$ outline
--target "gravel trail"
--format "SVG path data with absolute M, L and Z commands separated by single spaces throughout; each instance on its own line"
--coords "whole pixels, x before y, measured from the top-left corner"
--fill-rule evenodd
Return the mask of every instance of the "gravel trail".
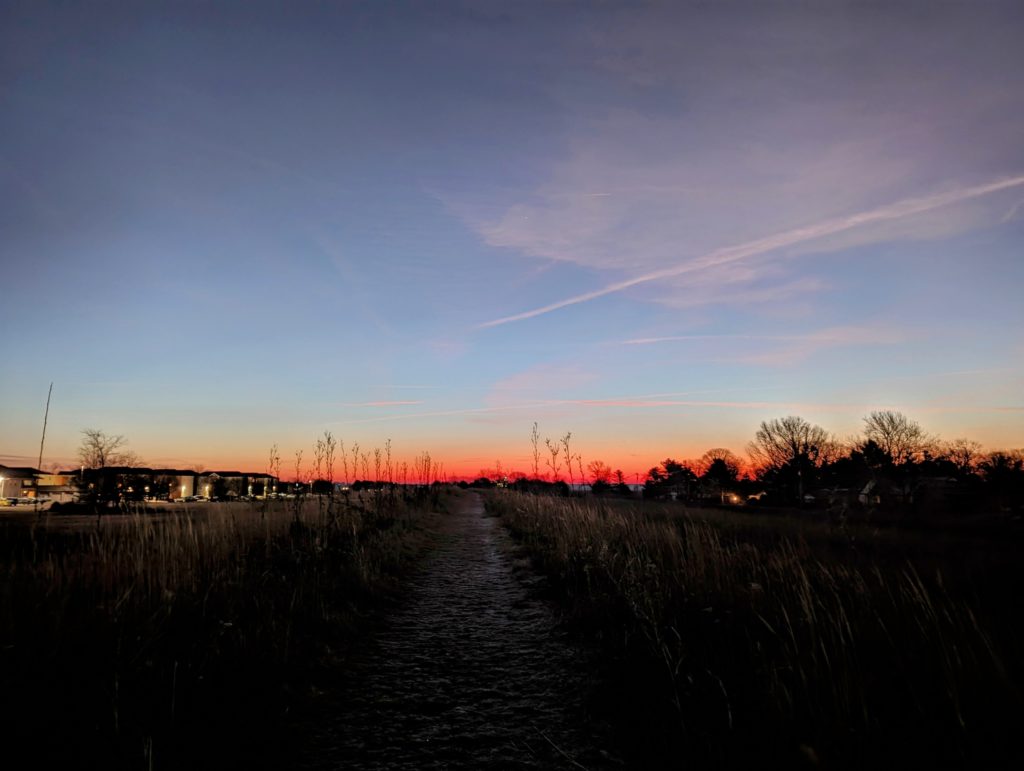
M 313 769 L 502 769 L 611 768 L 622 767 L 604 748 L 609 731 L 589 718 L 585 707 L 589 690 L 584 655 L 568 642 L 547 602 L 537 597 L 538 577 L 513 558 L 508 536 L 497 520 L 485 515 L 480 496 L 468 493 L 446 517 L 439 542 L 421 570 L 410 579 L 407 597 L 363 651 L 348 661 L 331 693 L 321 699 L 315 719 L 301 730 L 298 767 Z

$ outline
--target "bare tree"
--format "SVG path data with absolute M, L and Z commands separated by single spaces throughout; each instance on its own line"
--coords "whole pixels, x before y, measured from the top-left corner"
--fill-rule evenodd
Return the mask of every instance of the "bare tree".
M 145 465 L 145 462 L 141 456 L 133 450 L 126 449 L 118 453 L 115 463 L 117 465 L 129 467 L 140 467 Z
M 326 447 L 322 438 L 317 438 L 314 448 L 314 457 L 313 472 L 315 481 L 323 478 L 323 469 L 326 453 Z
M 324 445 L 324 458 L 327 481 L 331 484 L 332 494 L 333 492 L 335 457 L 338 447 L 338 443 L 335 439 L 330 431 L 325 430 L 323 439 Z
M 567 432 L 560 440 L 561 444 L 564 449 L 564 456 L 568 472 L 570 489 L 572 488 L 574 481 L 572 464 L 574 459 L 570 449 L 571 432 Z
M 303 450 L 297 449 L 295 452 L 295 481 L 300 492 L 302 489 L 302 466 Z
M 276 492 L 276 482 L 280 482 L 280 469 L 281 459 L 278 450 L 278 445 L 275 443 L 270 450 L 268 461 L 268 475 L 272 477 L 275 481 L 274 488 L 274 492 Z M 272 492 L 267 489 L 266 493 Z
M 978 442 L 958 437 L 945 445 L 943 452 L 944 457 L 955 465 L 961 474 L 969 474 L 974 472 L 983 458 L 982 451 L 982 445 Z
M 430 482 L 430 476 L 432 465 L 432 459 L 428 451 L 424 451 L 414 460 L 415 471 L 414 473 L 418 483 L 422 486 L 427 486 Z
M 600 460 L 594 460 L 587 465 L 587 469 L 590 473 L 591 485 L 599 484 L 609 484 L 612 478 L 613 472 L 611 468 L 604 462 Z
M 533 449 L 533 475 L 534 479 L 539 479 L 540 473 L 540 464 L 539 435 L 537 422 L 534 422 L 530 437 Z
M 557 482 L 559 478 L 560 463 L 558 459 L 561 452 L 561 447 L 558 442 L 553 443 L 549 438 L 545 438 L 545 444 L 551 457 L 547 464 L 552 473 L 552 482 Z
M 911 420 L 901 413 L 894 411 L 873 411 L 863 419 L 865 424 L 864 434 L 867 440 L 872 441 L 897 465 L 902 465 L 915 459 L 927 449 L 932 440 L 924 431 L 916 421 Z
M 713 466 L 728 471 L 732 477 L 738 477 L 742 464 L 742 460 L 727 448 L 712 448 L 705 452 L 695 464 L 697 473 L 702 476 L 708 473 Z
M 134 453 L 129 451 L 125 448 L 126 440 L 123 435 L 107 435 L 103 431 L 95 429 L 85 429 L 81 431 L 83 437 L 77 453 L 82 466 L 92 469 L 120 465 L 129 465 L 125 460 L 137 462 L 138 458 Z
M 753 441 L 748 446 L 748 453 L 754 465 L 764 470 L 778 470 L 790 464 L 807 463 L 816 467 L 833 455 L 835 442 L 825 429 L 809 423 L 801 417 L 789 416 L 769 421 L 762 421 Z
M 354 442 L 351 451 L 352 455 L 351 476 L 347 481 L 350 484 L 354 483 L 359 476 L 359 466 L 360 450 L 358 442 Z

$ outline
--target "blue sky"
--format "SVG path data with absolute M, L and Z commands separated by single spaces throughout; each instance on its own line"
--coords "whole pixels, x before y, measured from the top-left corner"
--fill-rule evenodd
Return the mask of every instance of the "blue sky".
M 846 437 L 870 408 L 899 408 L 934 432 L 1003 447 L 1024 445 L 1024 147 L 1023 10 L 1019 4 L 717 3 L 713 4 L 471 3 L 420 3 L 107 5 L 90 8 L 8 2 L 0 13 L 0 255 L 5 283 L 0 315 L 0 463 L 34 459 L 47 384 L 55 382 L 47 458 L 68 463 L 85 426 L 123 434 L 149 463 L 264 467 L 268 447 L 307 448 L 323 429 L 369 448 L 391 437 L 400 455 L 430 450 L 458 474 L 494 464 L 526 469 L 532 421 L 549 437 L 572 431 L 584 456 L 641 471 L 667 455 L 691 457 L 714 445 L 741 451 L 761 420 L 795 412 Z

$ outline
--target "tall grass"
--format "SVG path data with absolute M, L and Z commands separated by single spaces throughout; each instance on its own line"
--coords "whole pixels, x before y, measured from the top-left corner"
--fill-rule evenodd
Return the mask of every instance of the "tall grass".
M 366 614 L 393 590 L 400 575 L 416 554 L 422 532 L 421 505 L 398 496 L 373 501 L 354 497 L 345 504 L 325 502 L 214 505 L 190 511 L 74 519 L 53 517 L 50 523 L 0 526 L 0 674 L 3 684 L 1 723 L 9 737 L 4 753 L 13 753 L 12 743 L 30 751 L 33 765 L 144 768 L 239 766 L 255 762 L 282 715 L 301 693 L 316 662 L 349 642 Z
M 985 585 L 998 596 L 980 597 L 975 586 L 949 585 L 940 569 L 924 574 L 910 560 L 839 556 L 795 531 L 765 535 L 766 527 L 717 513 L 711 520 L 605 504 L 601 501 L 496 493 L 488 501 L 543 570 L 578 621 L 604 643 L 612 659 L 610 680 L 618 682 L 624 728 L 631 733 L 638 763 L 675 766 L 690 762 L 733 767 L 749 763 L 816 764 L 840 768 L 894 766 L 993 767 L 1024 758 L 1015 729 L 1024 713 L 1020 659 L 1024 621 L 1018 617 L 1016 588 Z

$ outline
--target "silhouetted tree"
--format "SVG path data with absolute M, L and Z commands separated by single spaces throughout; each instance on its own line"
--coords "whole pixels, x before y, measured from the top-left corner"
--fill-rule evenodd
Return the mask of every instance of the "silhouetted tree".
M 989 453 L 979 465 L 982 474 L 994 503 L 1001 508 L 1018 508 L 1024 505 L 1024 450 L 996 451 Z
M 714 448 L 704 453 L 698 462 L 702 480 L 709 481 L 722 486 L 735 485 L 739 477 L 741 464 L 741 460 L 727 448 Z
M 836 454 L 837 443 L 824 429 L 796 416 L 790 416 L 762 422 L 753 442 L 748 447 L 748 452 L 762 479 L 774 483 L 802 503 L 805 492 L 816 480 L 816 473 L 821 464 L 834 458 Z
M 685 500 L 692 497 L 693 487 L 698 478 L 695 472 L 687 465 L 673 459 L 669 458 L 648 472 L 643 491 L 644 497 L 659 498 L 672 496 L 676 498 Z
M 572 463 L 573 464 L 574 457 L 570 449 L 570 441 L 572 436 L 571 432 L 567 432 L 560 441 L 564 451 L 564 456 L 566 463 L 570 490 L 574 482 Z
M 594 460 L 587 465 L 587 469 L 590 475 L 590 480 L 592 485 L 599 483 L 608 484 L 612 478 L 613 472 L 611 468 L 607 464 L 600 460 Z
M 762 422 L 753 442 L 748 447 L 748 452 L 754 464 L 763 470 L 777 470 L 789 465 L 805 462 L 817 466 L 831 454 L 834 441 L 824 429 L 796 416 L 787 417 Z
M 960 476 L 965 477 L 975 472 L 979 463 L 983 458 L 982 445 L 977 442 L 963 438 L 959 438 L 948 442 L 942 450 L 942 455 L 950 461 L 957 469 Z
M 78 452 L 80 464 L 86 468 L 92 469 L 110 466 L 125 466 L 138 464 L 138 457 L 125 449 L 126 440 L 123 435 L 107 435 L 103 431 L 95 429 L 83 429 L 81 432 L 83 436 Z
M 559 473 L 561 465 L 558 459 L 561 452 L 561 445 L 557 441 L 553 443 L 549 438 L 545 438 L 545 444 L 551 459 L 547 462 L 552 474 L 551 481 L 556 483 L 559 479 Z
M 627 483 L 626 483 L 624 474 L 621 469 L 616 469 L 614 472 L 614 477 L 616 481 L 615 490 L 618 493 L 622 495 L 632 495 L 632 491 Z
M 876 443 L 881 450 L 890 458 L 893 464 L 899 466 L 918 459 L 932 441 L 918 423 L 895 411 L 873 411 L 863 419 L 865 424 L 864 434 L 867 439 Z
M 538 423 L 534 422 L 530 436 L 532 447 L 533 473 L 533 479 L 539 479 L 540 475 L 540 457 L 539 440 Z

